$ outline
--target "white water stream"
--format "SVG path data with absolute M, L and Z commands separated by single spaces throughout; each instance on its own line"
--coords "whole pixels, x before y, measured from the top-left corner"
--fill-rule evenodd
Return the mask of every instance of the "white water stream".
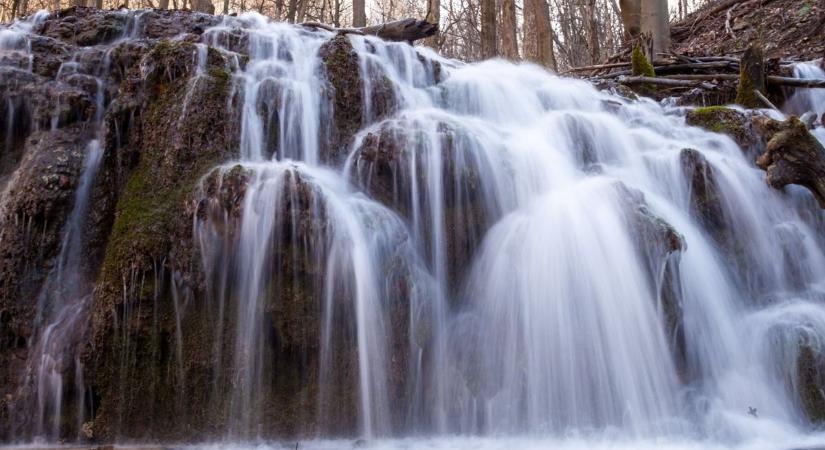
M 273 269 L 270 248 L 285 219 L 279 199 L 300 180 L 313 192 L 311 214 L 326 214 L 329 227 L 309 238 L 328 242 L 324 314 L 332 315 L 337 301 L 353 301 L 357 338 L 361 432 L 366 438 L 414 433 L 503 435 L 602 435 L 645 438 L 629 445 L 660 445 L 657 436 L 718 440 L 723 445 L 803 435 L 805 428 L 796 371 L 800 341 L 818 349 L 825 338 L 823 215 L 803 191 L 780 192 L 770 189 L 746 153 L 726 137 L 684 125 L 683 111 L 644 100 L 633 102 L 602 93 L 583 82 L 556 77 L 536 67 L 495 61 L 466 65 L 442 60 L 425 49 L 350 35 L 365 81 L 365 104 L 372 105 L 374 79 L 388 78 L 400 109 L 394 115 L 369 125 L 359 134 L 343 168 L 321 164 L 320 128 L 330 121 L 331 104 L 320 95 L 318 49 L 332 35 L 269 23 L 250 13 L 239 18 L 250 30 L 250 63 L 236 77 L 244 92 L 241 164 L 252 173 L 234 257 L 241 263 L 235 277 L 239 309 L 235 371 L 241 377 L 232 403 L 240 406 L 236 431 L 255 423 L 253 400 L 267 374 L 259 361 L 265 274 Z M 651 241 L 628 216 L 643 202 L 648 212 L 674 226 L 687 246 L 679 256 L 677 297 L 682 309 L 686 374 L 680 374 L 669 343 L 656 276 L 647 269 L 664 261 L 646 261 Z M 409 336 L 411 401 L 399 403 L 390 398 L 388 366 L 394 330 L 389 327 L 388 305 L 394 300 L 382 284 L 388 262 L 400 253 L 417 297 L 411 298 L 410 330 L 428 329 L 427 344 L 419 346 L 420 336 Z M 696 149 L 712 168 L 718 191 L 718 220 L 734 242 L 716 242 L 710 229 L 691 214 L 691 180 L 685 176 L 680 155 L 684 148 Z M 391 183 L 376 186 L 378 163 L 363 154 L 366 141 L 377 139 L 381 148 L 394 148 Z M 479 249 L 469 252 L 468 268 L 451 266 L 452 223 L 479 232 L 461 241 Z M 392 443 L 399 446 L 503 448 L 511 444 L 471 440 Z M 256 105 L 277 104 L 280 135 L 273 146 Z M 203 247 L 207 267 L 215 266 L 213 246 L 227 247 L 213 236 Z M 598 441 L 573 437 L 551 445 L 599 447 Z M 388 420 L 395 408 L 407 408 L 407 419 L 400 428 Z M 380 189 L 389 201 L 394 213 L 370 198 Z M 443 81 L 436 84 L 431 61 L 440 61 Z M 325 340 L 320 352 L 329 360 L 336 346 Z M 345 283 L 351 295 L 332 294 L 334 283 Z M 221 27 L 211 30 L 213 42 L 220 42 Z M 281 89 L 262 89 L 273 82 Z

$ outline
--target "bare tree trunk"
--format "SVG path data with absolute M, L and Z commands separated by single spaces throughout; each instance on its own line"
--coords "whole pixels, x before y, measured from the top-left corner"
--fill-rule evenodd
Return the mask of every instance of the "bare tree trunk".
M 496 9 L 495 0 L 481 0 L 481 54 L 484 59 L 496 57 L 497 53 Z
M 287 15 L 286 20 L 291 23 L 295 23 L 296 14 L 297 12 L 298 0 L 289 0 Z
M 210 14 L 215 14 L 215 8 L 213 4 L 210 0 L 192 0 L 191 6 L 192 10 L 203 13 Z
M 441 7 L 440 0 L 427 0 L 427 13 L 425 19 L 428 22 L 434 24 L 440 24 L 440 9 Z M 434 35 L 424 41 L 427 46 L 438 49 L 439 44 L 439 40 L 438 35 Z
M 501 55 L 510 60 L 515 60 L 519 59 L 517 35 L 516 12 L 515 0 L 503 0 L 501 12 Z
M 305 19 L 306 14 L 307 6 L 309 0 L 299 0 L 297 13 L 296 20 L 299 23 L 304 21 Z
M 334 0 L 335 9 L 333 19 L 333 23 L 336 28 L 340 27 L 341 9 L 342 9 L 341 4 L 341 0 Z
M 21 9 L 21 0 L 13 0 L 10 19 L 12 20 L 16 18 L 20 13 Z M 25 11 L 25 5 L 24 3 L 22 10 L 23 11 Z
M 353 0 L 353 12 L 352 27 L 366 27 L 365 0 Z
M 160 0 L 159 3 L 159 9 L 164 9 L 162 10 L 168 9 L 169 1 L 170 0 Z
M 546 0 L 525 0 L 524 11 L 524 36 L 523 43 L 525 59 L 529 60 L 549 68 L 555 71 L 557 67 L 553 46 L 553 33 L 549 15 L 549 7 Z
M 669 16 L 667 0 L 642 0 L 641 5 L 641 32 L 650 35 L 651 39 L 652 54 L 650 56 L 651 60 L 655 59 L 658 54 L 667 51 L 670 46 Z
M 224 0 L 223 7 L 223 13 L 224 15 L 228 15 L 229 11 L 229 6 L 230 0 Z M 167 0 L 166 0 L 167 2 L 169 1 Z
M 628 41 L 635 39 L 639 34 L 641 30 L 641 0 L 619 0 L 621 12 L 621 18 L 625 33 L 625 39 Z
M 599 29 L 596 15 L 597 11 L 596 6 L 596 0 L 586 0 L 584 5 L 586 33 L 590 52 L 590 58 L 593 64 L 600 62 L 601 58 Z

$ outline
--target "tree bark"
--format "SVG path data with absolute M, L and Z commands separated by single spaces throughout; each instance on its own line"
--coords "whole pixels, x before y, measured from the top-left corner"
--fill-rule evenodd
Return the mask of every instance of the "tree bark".
M 553 33 L 549 15 L 549 7 L 546 0 L 525 0 L 524 11 L 524 57 L 528 60 L 552 69 L 556 72 L 557 66 L 553 46 Z
M 619 0 L 621 13 L 621 18 L 625 33 L 625 38 L 628 42 L 634 40 L 641 33 L 641 0 Z
M 503 0 L 501 12 L 501 55 L 510 60 L 518 60 L 519 56 L 517 36 L 516 9 L 515 0 Z
M 306 14 L 307 5 L 309 0 L 299 0 L 297 11 L 296 21 L 298 22 L 302 22 L 305 20 Z
M 366 25 L 365 0 L 353 0 L 353 15 L 352 26 L 357 28 L 358 27 L 365 27 Z
M 215 8 L 213 4 L 210 0 L 192 0 L 192 10 L 203 13 L 210 14 L 215 14 Z
M 440 24 L 440 9 L 441 7 L 440 0 L 427 0 L 427 13 L 425 19 L 425 21 L 431 24 Z M 431 37 L 426 39 L 424 44 L 435 49 L 438 49 L 439 45 L 438 37 L 435 34 Z
M 585 24 L 591 63 L 594 64 L 598 63 L 601 59 L 600 53 L 600 40 L 598 22 L 597 17 L 596 0 L 586 0 L 584 7 L 585 15 Z
M 497 40 L 496 11 L 495 0 L 481 0 L 481 42 L 482 58 L 486 59 L 495 57 L 497 54 L 497 47 L 496 49 Z
M 651 37 L 651 48 L 652 52 L 649 56 L 652 60 L 659 54 L 668 51 L 670 47 L 669 17 L 667 0 L 641 0 L 641 32 Z
M 748 108 L 759 108 L 760 102 L 754 91 L 766 92 L 766 86 L 764 60 L 764 53 L 761 47 L 757 45 L 752 45 L 746 49 L 740 61 L 740 76 L 737 91 L 736 103 Z
M 298 5 L 298 0 L 289 0 L 287 11 L 287 15 L 286 20 L 290 23 L 295 23 L 295 21 Z

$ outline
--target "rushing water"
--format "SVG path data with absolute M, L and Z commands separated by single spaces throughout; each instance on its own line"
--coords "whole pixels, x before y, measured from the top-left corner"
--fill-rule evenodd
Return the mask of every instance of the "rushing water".
M 799 90 L 793 94 L 787 103 L 784 108 L 787 112 L 800 115 L 810 112 L 816 113 L 816 123 L 813 133 L 825 146 L 825 88 L 820 88 L 816 89 L 811 89 Z M 799 78 L 825 79 L 825 71 L 822 67 L 822 60 L 806 63 L 799 63 L 795 65 L 793 73 L 794 77 Z
M 782 192 L 769 188 L 753 162 L 754 149 L 741 149 L 729 138 L 685 125 L 684 110 L 642 99 L 635 101 L 598 91 L 585 82 L 555 76 L 537 67 L 494 60 L 470 65 L 442 59 L 427 49 L 350 34 L 363 82 L 363 127 L 341 161 L 326 156 L 334 105 L 326 95 L 320 50 L 333 34 L 273 23 L 256 14 L 245 14 L 206 31 L 202 41 L 230 53 L 227 36 L 237 26 L 249 32 L 249 59 L 233 75 L 233 87 L 241 97 L 240 157 L 205 174 L 202 193 L 210 213 L 196 216 L 193 223 L 218 329 L 227 320 L 233 328 L 215 334 L 215 385 L 229 383 L 227 439 L 244 441 L 266 435 L 266 405 L 278 367 L 271 363 L 277 343 L 269 330 L 288 295 L 311 297 L 319 312 L 318 329 L 304 332 L 319 335 L 317 435 L 340 433 L 327 406 L 346 392 L 357 398 L 356 431 L 377 448 L 710 448 L 715 447 L 772 448 L 823 444 L 805 417 L 799 358 L 825 354 L 825 217 L 807 192 L 793 186 Z M 92 140 L 56 275 L 61 285 L 64 256 L 68 263 L 81 244 L 75 231 L 85 215 L 88 184 L 100 159 L 100 147 Z M 61 376 L 42 363 L 37 383 L 43 436 L 53 438 L 57 432 L 45 417 L 60 417 Z M 42 331 L 43 358 L 51 357 L 53 329 L 82 322 L 87 295 L 78 293 Z M 238 217 L 233 218 L 206 194 L 210 182 L 230 183 L 240 173 L 245 183 Z M 822 113 L 823 100 L 816 91 L 793 97 L 791 106 Z M 708 192 L 701 193 L 688 161 L 704 164 Z M 350 447 L 351 441 L 311 441 L 300 448 Z M 387 114 L 375 99 L 390 95 L 398 109 Z M 187 302 L 175 300 L 178 343 L 182 338 L 180 315 Z M 799 65 L 799 76 L 823 77 L 821 70 Z M 197 77 L 203 76 L 206 46 L 200 45 Z M 352 373 L 356 383 L 341 381 L 342 373 Z M 301 271 L 304 264 L 322 269 Z

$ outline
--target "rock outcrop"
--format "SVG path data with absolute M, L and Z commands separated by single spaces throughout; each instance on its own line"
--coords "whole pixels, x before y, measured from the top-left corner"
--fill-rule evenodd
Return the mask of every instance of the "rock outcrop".
M 751 122 L 751 118 L 745 113 L 732 108 L 719 106 L 713 106 L 709 107 L 703 107 L 690 110 L 686 116 L 686 124 L 696 126 L 711 131 L 729 136 L 743 149 L 748 149 L 754 146 L 757 142 L 757 137 L 756 132 Z

